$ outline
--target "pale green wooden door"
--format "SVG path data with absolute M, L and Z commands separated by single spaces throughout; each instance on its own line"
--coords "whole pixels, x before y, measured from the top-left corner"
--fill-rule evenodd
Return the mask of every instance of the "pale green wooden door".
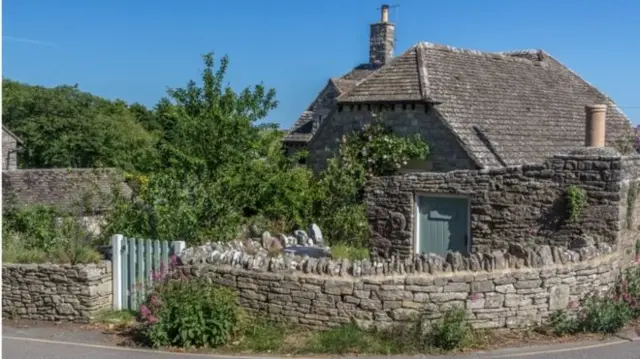
M 465 254 L 468 250 L 469 206 L 467 198 L 433 197 L 420 196 L 418 199 L 418 248 L 420 253 L 431 253 L 443 255 L 448 251 L 457 251 Z

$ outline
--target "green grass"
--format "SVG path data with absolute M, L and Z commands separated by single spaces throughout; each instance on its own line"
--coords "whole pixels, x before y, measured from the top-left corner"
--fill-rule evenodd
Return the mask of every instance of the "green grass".
M 336 354 L 340 355 L 351 354 L 380 354 L 387 355 L 405 353 L 414 353 L 419 352 L 419 341 L 414 341 L 415 337 L 409 337 L 401 335 L 395 335 L 390 331 L 363 330 L 352 324 L 348 324 L 332 329 L 313 333 L 305 345 L 299 351 L 300 353 L 311 354 Z
M 259 352 L 264 353 L 279 352 L 285 348 L 285 344 L 286 338 L 296 332 L 295 328 L 261 318 L 250 318 L 241 326 L 243 327 L 238 335 L 239 339 L 232 342 L 227 348 L 237 352 Z
M 314 354 L 339 355 L 361 354 L 380 355 L 411 354 L 433 352 L 443 352 L 462 349 L 479 343 L 475 341 L 466 340 L 462 341 L 456 340 L 460 335 L 456 326 L 449 325 L 445 331 L 447 340 L 442 340 L 442 328 L 436 339 L 429 334 L 416 330 L 414 325 L 408 324 L 394 327 L 384 330 L 364 330 L 353 324 L 349 324 L 322 331 L 315 331 L 295 326 L 276 323 L 261 319 L 253 319 L 242 326 L 245 327 L 235 340 L 222 349 L 227 352 L 242 353 Z
M 331 247 L 332 257 L 335 259 L 340 259 L 359 260 L 366 259 L 370 257 L 370 253 L 368 248 L 364 247 L 356 247 L 340 243 Z
M 136 314 L 134 311 L 126 310 L 120 311 L 108 311 L 101 314 L 98 318 L 98 322 L 106 324 L 127 325 L 134 324 L 136 320 Z

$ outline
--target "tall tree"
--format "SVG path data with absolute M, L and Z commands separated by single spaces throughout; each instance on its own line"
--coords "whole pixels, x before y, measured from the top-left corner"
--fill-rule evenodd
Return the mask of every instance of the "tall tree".
M 26 151 L 20 154 L 21 166 L 25 168 L 38 168 L 71 167 L 75 168 L 111 166 L 129 170 L 147 170 L 153 165 L 156 155 L 154 143 L 158 140 L 141 125 L 123 101 L 110 101 L 79 90 L 77 86 L 61 86 L 50 88 L 28 85 L 5 79 L 3 83 L 3 122 L 25 141 Z

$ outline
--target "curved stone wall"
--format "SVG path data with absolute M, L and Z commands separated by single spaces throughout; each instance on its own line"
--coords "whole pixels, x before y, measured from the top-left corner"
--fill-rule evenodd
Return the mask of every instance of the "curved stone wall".
M 530 249 L 515 245 L 508 251 L 499 251 L 465 258 L 454 252 L 443 258 L 433 254 L 400 261 L 371 262 L 367 260 L 350 262 L 288 256 L 268 257 L 264 253 L 248 254 L 244 249 L 254 244 L 231 243 L 210 245 L 187 249 L 181 253 L 182 269 L 187 275 L 208 278 L 213 282 L 236 289 L 242 306 L 250 310 L 280 321 L 286 321 L 318 328 L 324 328 L 354 321 L 363 326 L 377 326 L 405 322 L 423 313 L 428 318 L 437 318 L 445 310 L 454 306 L 466 308 L 475 327 L 480 328 L 521 327 L 544 321 L 554 310 L 575 307 L 584 296 L 595 291 L 605 291 L 613 285 L 620 270 L 620 255 L 607 245 L 588 245 L 575 251 L 555 247 L 543 246 Z

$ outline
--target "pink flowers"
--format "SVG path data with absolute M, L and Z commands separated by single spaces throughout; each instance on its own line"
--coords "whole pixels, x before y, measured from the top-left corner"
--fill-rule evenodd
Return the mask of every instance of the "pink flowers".
M 148 307 L 144 304 L 143 303 L 140 307 L 140 314 L 143 319 L 146 319 L 151 313 Z
M 140 316 L 145 323 L 150 324 L 154 324 L 158 322 L 158 318 L 152 314 L 152 313 L 148 306 L 144 304 L 143 303 L 140 307 Z

